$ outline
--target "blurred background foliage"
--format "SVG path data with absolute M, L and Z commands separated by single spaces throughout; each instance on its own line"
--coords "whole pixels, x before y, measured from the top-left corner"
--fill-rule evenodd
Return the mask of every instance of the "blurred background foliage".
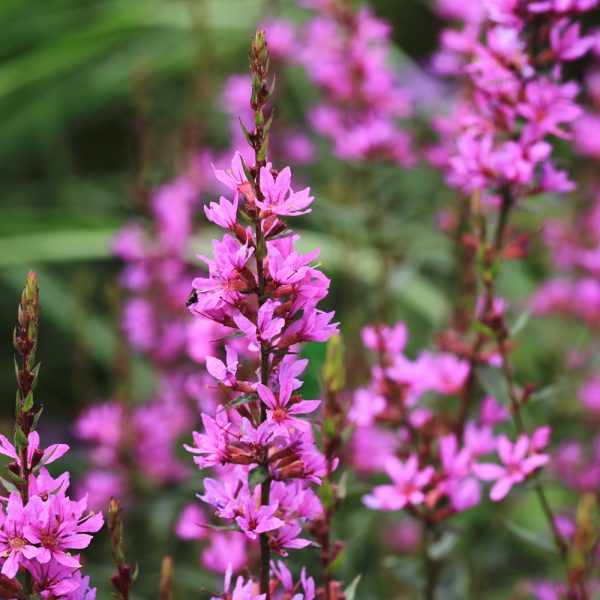
M 136 182 L 142 159 L 148 184 L 154 187 L 176 174 L 193 148 L 226 146 L 227 122 L 217 109 L 217 98 L 226 76 L 245 71 L 249 34 L 267 13 L 301 19 L 302 12 L 291 1 L 217 0 L 1 0 L 0 7 L 0 155 L 2 194 L 0 214 L 0 377 L 2 430 L 10 429 L 14 392 L 11 339 L 19 292 L 28 269 L 39 271 L 43 312 L 40 352 L 42 371 L 38 396 L 45 404 L 44 424 L 48 442 L 70 437 L 69 424 L 83 405 L 112 395 L 120 356 L 118 262 L 110 256 L 109 241 L 136 210 Z M 379 167 L 371 172 L 339 164 L 322 145 L 318 163 L 299 173 L 317 196 L 314 213 L 302 221 L 305 247 L 321 246 L 323 269 L 334 283 L 328 306 L 336 309 L 347 340 L 349 361 L 364 366 L 356 342 L 361 325 L 378 318 L 386 301 L 388 316 L 406 320 L 411 332 L 410 351 L 431 343 L 431 334 L 441 330 L 458 288 L 454 245 L 435 228 L 436 211 L 456 197 L 423 165 L 406 172 L 394 167 Z M 440 553 L 459 550 L 457 564 L 443 575 L 450 580 L 444 598 L 505 598 L 519 576 L 548 563 L 544 548 L 523 553 L 523 542 L 508 528 L 492 545 L 485 541 L 501 520 L 516 517 L 533 529 L 532 495 L 526 495 L 509 516 L 497 510 L 493 519 L 486 503 L 455 522 L 457 530 L 476 532 L 467 546 L 450 530 Z M 140 558 L 142 574 L 135 598 L 154 598 L 160 557 L 166 552 L 174 552 L 182 598 L 194 597 L 211 582 L 195 564 L 195 554 L 173 540 L 172 523 L 182 498 L 191 499 L 200 486 L 200 474 L 174 497 L 167 494 L 155 498 L 127 523 L 133 559 Z M 399 597 L 419 584 L 409 557 L 381 558 L 381 541 L 368 534 L 387 517 L 357 510 L 363 490 L 356 485 L 340 518 L 350 557 L 340 572 L 347 582 L 358 572 L 365 573 L 360 598 Z M 560 323 L 528 323 L 518 337 L 519 369 L 541 389 L 554 386 L 539 410 L 563 413 L 572 393 L 557 358 L 566 331 Z M 441 26 L 425 0 L 372 0 L 373 10 L 392 23 L 398 63 L 411 70 L 427 64 Z M 517 309 L 548 269 L 543 258 L 507 266 L 501 284 Z M 302 72 L 286 71 L 278 108 L 287 120 L 301 119 L 308 91 Z M 314 359 L 307 384 L 308 398 L 317 395 L 323 349 L 315 345 L 306 351 Z M 87 567 L 99 585 L 110 569 L 104 539 L 94 544 L 99 566 Z M 536 205 L 521 217 L 534 229 L 542 217 Z M 141 397 L 149 384 L 142 370 L 133 385 Z M 194 249 L 202 253 L 210 238 L 209 227 Z M 565 208 L 548 198 L 543 207 L 559 213 Z M 571 328 L 567 334 L 582 343 L 587 333 Z M 389 282 L 390 298 L 380 298 L 384 280 Z M 468 582 L 465 573 L 475 559 L 478 567 Z M 352 369 L 355 384 L 367 371 Z M 418 134 L 422 125 L 417 118 L 411 126 Z M 385 254 L 391 257 L 391 268 L 381 263 Z M 300 556 L 314 561 L 309 550 Z

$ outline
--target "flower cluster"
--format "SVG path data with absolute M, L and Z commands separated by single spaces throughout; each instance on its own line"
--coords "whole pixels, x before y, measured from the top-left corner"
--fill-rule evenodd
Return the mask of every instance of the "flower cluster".
M 153 395 L 138 401 L 125 397 L 91 405 L 81 413 L 74 426 L 74 434 L 88 445 L 87 457 L 92 465 L 77 484 L 88 493 L 92 508 L 106 507 L 112 497 L 123 498 L 125 507 L 129 507 L 134 484 L 142 479 L 156 488 L 181 481 L 190 476 L 190 468 L 177 456 L 181 441 L 189 431 L 190 423 L 198 423 L 200 411 L 212 412 L 218 404 L 220 393 L 213 385 L 208 387 L 211 377 L 197 367 L 222 346 L 218 340 L 228 332 L 218 324 L 191 318 L 186 308 L 193 268 L 188 258 L 189 250 L 197 230 L 195 215 L 205 189 L 204 164 L 207 158 L 201 156 L 186 173 L 160 187 L 151 195 L 149 205 L 150 227 L 142 227 L 140 220 L 128 224 L 113 243 L 114 253 L 126 263 L 120 280 L 129 294 L 124 303 L 122 326 L 130 349 L 146 359 L 155 376 Z M 185 540 L 201 540 L 207 544 L 202 550 L 202 565 L 211 570 L 224 573 L 230 561 L 237 570 L 246 563 L 246 544 L 240 535 L 230 532 L 214 531 L 198 526 L 207 522 L 207 517 L 197 505 L 186 504 L 181 512 L 175 528 L 178 537 Z M 230 348 L 242 355 L 246 348 L 237 340 L 230 340 Z
M 191 173 L 163 186 L 152 195 L 149 208 L 154 229 L 146 233 L 138 223 L 129 224 L 114 241 L 114 251 L 126 264 L 121 283 L 130 293 L 123 310 L 123 328 L 127 341 L 134 351 L 150 358 L 156 369 L 157 381 L 154 399 L 137 406 L 128 401 L 114 400 L 91 406 L 82 413 L 75 426 L 75 435 L 91 445 L 90 457 L 96 468 L 86 474 L 81 486 L 90 491 L 93 506 L 106 506 L 111 496 L 124 497 L 128 492 L 128 461 L 151 481 L 159 484 L 181 480 L 187 473 L 187 467 L 176 458 L 176 445 L 196 413 L 191 390 L 194 384 L 200 389 L 203 385 L 190 379 L 190 358 L 212 348 L 204 339 L 209 331 L 193 331 L 185 320 L 184 304 L 186 300 L 189 269 L 185 256 L 193 229 L 193 212 L 198 200 L 200 188 L 199 175 Z
M 301 524 L 320 514 L 322 508 L 309 483 L 318 482 L 326 471 L 325 459 L 316 447 L 307 416 L 316 410 L 321 401 L 303 399 L 300 390 L 307 361 L 296 357 L 301 343 L 309 341 L 325 341 L 338 331 L 330 314 L 316 307 L 328 292 L 329 280 L 311 263 L 318 255 L 318 251 L 303 255 L 295 248 L 299 238 L 282 218 L 307 213 L 313 200 L 308 188 L 295 192 L 291 187 L 291 169 L 276 170 L 266 160 L 269 126 L 262 113 L 270 94 L 267 82 L 268 54 L 263 32 L 259 30 L 254 38 L 251 55 L 253 78 L 251 103 L 254 113 L 254 130 L 246 133 L 254 154 L 254 162 L 248 166 L 238 151 L 233 157 L 230 170 L 215 170 L 216 177 L 230 192 L 230 198 L 222 197 L 204 208 L 208 219 L 228 232 L 221 240 L 213 240 L 213 257 L 200 257 L 208 266 L 208 277 L 195 278 L 189 311 L 203 321 L 215 322 L 228 328 L 227 338 L 241 338 L 251 361 L 242 362 L 236 349 L 226 342 L 224 357 L 207 357 L 206 366 L 226 398 L 213 414 L 202 413 L 203 431 L 193 435 L 193 445 L 186 446 L 200 469 L 214 466 L 218 479 L 205 478 L 202 500 L 212 506 L 219 517 L 226 519 L 250 540 L 260 540 L 261 556 L 260 593 L 269 597 L 270 551 L 286 556 L 288 549 L 303 548 L 311 543 L 302 536 Z M 237 583 L 244 593 L 251 594 L 252 584 Z
M 449 183 L 468 192 L 479 190 L 492 200 L 498 194 L 508 194 L 519 198 L 544 192 L 564 192 L 574 190 L 574 185 L 565 172 L 554 165 L 549 138 L 570 139 L 569 128 L 582 113 L 575 100 L 580 88 L 574 81 L 564 81 L 564 64 L 580 58 L 594 45 L 594 37 L 582 35 L 580 24 L 573 19 L 576 15 L 593 9 L 598 2 L 507 2 L 498 0 L 482 3 L 467 3 L 450 0 L 440 0 L 438 7 L 442 15 L 458 20 L 461 28 L 445 30 L 441 36 L 443 49 L 435 58 L 434 65 L 438 72 L 467 79 L 462 98 L 453 108 L 451 115 L 438 121 L 437 127 L 447 141 L 431 153 L 431 158 L 446 170 Z
M 390 28 L 388 23 L 378 18 L 366 6 L 355 12 L 343 2 L 336 0 L 305 2 L 307 6 L 316 10 L 318 14 L 309 20 L 299 33 L 302 43 L 298 48 L 298 56 L 308 76 L 322 92 L 323 100 L 310 109 L 309 119 L 315 131 L 332 142 L 335 155 L 344 160 L 357 161 L 385 160 L 404 165 L 412 161 L 411 138 L 400 122 L 410 116 L 410 102 L 406 90 L 399 85 L 398 76 L 388 64 L 390 51 Z
M 0 596 L 17 600 L 25 600 L 33 594 L 46 600 L 94 600 L 97 591 L 89 588 L 89 578 L 82 576 L 80 557 L 72 552 L 87 548 L 92 539 L 91 533 L 97 532 L 103 525 L 103 514 L 87 511 L 87 496 L 76 502 L 67 495 L 70 474 L 66 471 L 54 479 L 45 467 L 63 456 L 69 448 L 66 444 L 55 444 L 44 448 L 40 446 L 40 437 L 35 428 L 41 411 L 34 412 L 33 394 L 40 365 L 35 365 L 39 315 L 37 276 L 30 272 L 19 308 L 19 318 L 14 337 L 14 346 L 22 360 L 21 365 L 16 361 L 18 387 L 16 407 L 15 440 L 14 446 L 5 436 L 0 435 L 0 453 L 10 459 L 2 478 L 2 484 L 7 491 L 7 496 L 0 496 Z M 19 580 L 20 573 L 24 575 L 23 580 Z
M 414 516 L 425 516 L 435 522 L 477 505 L 481 499 L 481 481 L 493 481 L 489 496 L 494 502 L 503 499 L 514 485 L 522 482 L 550 459 L 542 450 L 548 444 L 549 427 L 540 428 L 531 436 L 521 435 L 513 444 L 505 434 L 496 432 L 496 426 L 504 425 L 511 415 L 493 397 L 484 400 L 476 420 L 468 421 L 461 435 L 458 421 L 435 398 L 459 396 L 467 383 L 471 368 L 469 362 L 452 354 L 423 352 L 414 361 L 407 358 L 403 352 L 407 339 L 407 330 L 402 322 L 392 327 L 371 325 L 363 330 L 363 343 L 379 357 L 367 386 L 356 391 L 349 416 L 357 426 L 354 443 L 354 460 L 361 471 L 384 470 L 393 482 L 378 486 L 363 500 L 371 509 L 392 511 L 405 510 Z M 500 463 L 483 462 L 483 457 L 497 451 Z
M 27 455 L 28 467 L 31 471 L 29 478 L 29 498 L 25 500 L 16 489 L 2 499 L 2 508 L 0 512 L 0 547 L 2 567 L 1 574 L 9 579 L 14 579 L 20 570 L 30 572 L 34 582 L 33 592 L 44 598 L 95 599 L 95 591 L 88 588 L 88 578 L 81 577 L 79 570 L 81 565 L 79 556 L 71 552 L 86 548 L 92 540 L 90 533 L 97 532 L 103 525 L 102 513 L 87 512 L 87 498 L 77 501 L 71 500 L 66 494 L 69 484 L 69 474 L 65 472 L 57 478 L 52 477 L 44 466 L 59 458 L 68 450 L 68 446 L 60 443 L 41 450 L 39 436 L 36 431 L 28 435 Z M 16 470 L 22 465 L 16 449 L 4 436 L 0 436 L 0 453 L 14 460 L 9 466 Z
M 302 570 L 300 580 L 295 583 L 291 573 L 282 561 L 271 562 L 271 568 L 273 575 L 269 591 L 273 600 L 315 600 L 315 583 L 311 577 L 307 577 L 305 569 Z M 233 571 L 230 564 L 225 575 L 224 584 L 225 596 L 213 596 L 210 600 L 219 600 L 225 597 L 229 600 L 266 600 L 267 595 L 259 593 L 257 586 L 252 580 L 245 581 L 241 576 L 236 579 L 233 589 L 231 588 Z M 300 587 L 303 593 L 299 593 Z

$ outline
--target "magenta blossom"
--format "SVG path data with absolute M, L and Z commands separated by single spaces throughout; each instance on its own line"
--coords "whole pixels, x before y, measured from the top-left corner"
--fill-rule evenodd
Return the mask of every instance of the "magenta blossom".
M 417 457 L 412 454 L 404 463 L 393 456 L 386 461 L 385 470 L 394 483 L 376 486 L 371 494 L 363 497 L 363 502 L 370 508 L 376 510 L 394 511 L 403 509 L 407 505 L 420 505 L 426 500 L 423 490 L 431 480 L 435 470 L 430 466 L 420 470 Z
M 499 501 L 506 497 L 513 486 L 522 482 L 531 474 L 549 461 L 549 455 L 530 452 L 531 446 L 530 439 L 525 435 L 520 435 L 515 444 L 512 444 L 507 436 L 503 435 L 498 437 L 497 449 L 502 465 L 491 463 L 480 463 L 473 466 L 473 472 L 481 479 L 485 481 L 495 481 L 490 492 L 490 500 Z

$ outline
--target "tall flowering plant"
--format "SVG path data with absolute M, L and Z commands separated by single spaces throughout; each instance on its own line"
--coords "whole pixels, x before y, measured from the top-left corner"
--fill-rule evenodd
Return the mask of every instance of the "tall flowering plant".
M 552 138 L 570 139 L 569 127 L 581 112 L 576 102 L 578 85 L 564 79 L 564 64 L 582 57 L 594 43 L 591 37 L 583 35 L 574 17 L 594 7 L 598 2 L 506 2 L 464 3 L 447 1 L 438 3 L 441 13 L 462 20 L 462 29 L 447 29 L 442 36 L 444 48 L 434 62 L 439 71 L 456 76 L 461 83 L 460 96 L 450 117 L 436 122 L 444 142 L 429 155 L 443 169 L 450 184 L 472 195 L 471 204 L 463 203 L 456 233 L 463 249 L 462 275 L 471 315 L 457 320 L 454 326 L 436 339 L 442 354 L 423 352 L 413 361 L 404 354 L 407 335 L 405 326 L 367 328 L 364 333 L 365 345 L 375 351 L 378 359 L 370 384 L 356 393 L 351 416 L 359 426 L 355 443 L 364 445 L 358 456 L 376 457 L 361 466 L 385 470 L 392 482 L 378 486 L 363 500 L 376 510 L 402 510 L 422 521 L 424 530 L 424 596 L 433 599 L 440 569 L 426 546 L 440 537 L 439 522 L 482 501 L 481 481 L 491 481 L 490 498 L 496 502 L 505 498 L 514 485 L 530 479 L 541 509 L 547 519 L 556 549 L 563 560 L 568 598 L 587 598 L 584 581 L 570 562 L 574 551 L 561 531 L 543 487 L 534 474 L 550 460 L 545 448 L 549 442 L 550 429 L 547 425 L 531 431 L 526 425 L 523 410 L 533 392 L 530 384 L 519 388 L 514 370 L 508 320 L 508 302 L 498 296 L 497 282 L 502 260 L 523 258 L 526 248 L 524 236 L 516 234 L 509 221 L 515 208 L 540 193 L 561 193 L 575 189 L 566 172 L 557 168 L 553 156 Z M 457 410 L 451 413 L 430 398 L 431 393 L 457 397 Z M 503 398 L 493 398 L 483 393 L 489 376 L 500 380 Z M 372 424 L 395 426 L 380 437 Z M 507 434 L 505 422 L 512 418 L 517 436 Z M 484 457 L 493 451 L 498 455 L 498 463 Z M 497 401 L 507 401 L 508 410 Z
M 36 427 L 43 408 L 35 406 L 34 395 L 40 365 L 36 363 L 40 307 L 36 273 L 30 272 L 22 296 L 18 312 L 18 322 L 14 334 L 14 346 L 20 358 L 15 361 L 18 387 L 17 392 L 14 443 L 0 435 L 0 453 L 11 460 L 3 470 L 2 484 L 7 494 L 0 497 L 0 594 L 7 599 L 26 600 L 35 595 L 46 600 L 94 600 L 97 590 L 89 588 L 89 577 L 82 576 L 80 556 L 72 552 L 88 547 L 92 539 L 91 533 L 97 532 L 103 525 L 103 514 L 87 511 L 87 496 L 76 502 L 68 496 L 69 472 L 64 472 L 54 479 L 45 467 L 62 456 L 70 449 L 64 443 L 43 447 Z
M 247 165 L 239 152 L 235 153 L 229 170 L 215 170 L 215 175 L 234 195 L 204 207 L 208 219 L 227 231 L 222 240 L 213 240 L 214 257 L 202 257 L 209 270 L 209 276 L 195 278 L 189 309 L 197 318 L 227 326 L 231 337 L 243 338 L 257 371 L 241 363 L 233 345 L 225 343 L 225 357 L 207 357 L 205 366 L 227 398 L 214 414 L 202 413 L 204 431 L 193 433 L 194 444 L 187 446 L 200 470 L 213 466 L 217 478 L 205 478 L 202 500 L 216 509 L 216 513 L 257 544 L 260 553 L 259 582 L 238 580 L 235 590 L 248 590 L 232 597 L 267 599 L 296 589 L 283 563 L 271 564 L 272 552 L 286 557 L 289 549 L 303 548 L 311 543 L 302 536 L 301 524 L 322 513 L 321 503 L 309 484 L 318 483 L 327 471 L 326 460 L 316 447 L 308 418 L 318 407 L 321 401 L 302 399 L 300 377 L 308 362 L 296 356 L 302 341 L 325 341 L 337 332 L 337 325 L 331 322 L 333 315 L 316 307 L 328 292 L 329 280 L 310 263 L 318 256 L 318 250 L 302 256 L 295 248 L 299 236 L 287 225 L 286 218 L 308 213 L 313 199 L 308 188 L 295 192 L 291 187 L 291 168 L 277 170 L 266 160 L 273 114 L 267 117 L 265 110 L 273 88 L 268 79 L 269 57 L 264 30 L 257 30 L 251 50 L 253 128 L 241 124 L 253 153 L 253 164 Z M 304 600 L 314 598 L 314 582 L 303 575 Z
M 318 13 L 311 18 L 301 31 L 303 43 L 298 50 L 298 56 L 308 76 L 322 93 L 322 100 L 310 109 L 308 116 L 314 130 L 332 142 L 334 154 L 342 160 L 358 162 L 380 160 L 406 165 L 413 160 L 410 135 L 402 122 L 411 116 L 411 103 L 406 89 L 400 85 L 399 77 L 389 65 L 391 27 L 388 22 L 376 17 L 367 6 L 355 11 L 348 3 L 338 0 L 305 0 L 302 4 Z

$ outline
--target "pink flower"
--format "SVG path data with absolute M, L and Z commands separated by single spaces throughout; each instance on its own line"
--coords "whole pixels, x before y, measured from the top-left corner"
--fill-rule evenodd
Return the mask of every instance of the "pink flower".
M 186 505 L 180 514 L 175 528 L 175 532 L 180 539 L 189 540 L 198 540 L 208 538 L 208 529 L 203 526 L 208 522 L 205 513 L 195 504 L 191 503 Z
M 79 571 L 75 572 L 70 568 L 63 565 L 55 561 L 42 564 L 34 560 L 27 562 L 26 568 L 32 574 L 34 582 L 34 591 L 39 591 L 39 596 L 45 600 L 53 600 L 56 598 L 63 600 L 95 600 L 96 596 L 96 588 L 89 588 L 89 577 L 83 577 Z M 79 559 L 78 555 L 74 558 Z
M 481 498 L 481 487 L 478 481 L 471 476 L 472 455 L 468 447 L 458 448 L 458 441 L 455 435 L 446 435 L 440 439 L 439 448 L 441 464 L 443 469 L 444 479 L 438 486 L 438 490 L 448 496 L 454 509 L 459 512 L 477 505 Z
M 233 203 L 224 197 L 221 196 L 218 204 L 213 202 L 210 203 L 209 207 L 204 206 L 204 211 L 208 219 L 221 227 L 225 229 L 236 230 L 237 220 L 238 194 L 236 193 Z
M 490 492 L 490 498 L 494 501 L 498 501 L 506 497 L 512 487 L 516 484 L 523 482 L 529 475 L 549 461 L 549 456 L 545 454 L 530 453 L 530 439 L 525 435 L 521 435 L 514 445 L 504 434 L 498 437 L 497 449 L 502 465 L 491 463 L 480 463 L 473 466 L 473 472 L 481 479 L 485 481 L 495 481 Z
M 259 594 L 254 592 L 255 586 L 251 579 L 247 582 L 244 582 L 244 580 L 241 576 L 237 578 L 236 584 L 233 590 L 231 590 L 231 582 L 233 570 L 231 565 L 229 565 L 225 574 L 224 585 L 224 595 L 216 597 L 212 596 L 211 600 L 218 600 L 222 599 L 231 600 L 266 600 L 266 594 Z
M 392 327 L 384 325 L 371 325 L 364 327 L 361 333 L 362 340 L 365 346 L 373 351 L 380 352 L 384 351 L 393 356 L 402 352 L 406 345 L 408 338 L 408 330 L 405 323 L 399 322 Z
M 291 171 L 288 166 L 282 170 L 275 179 L 269 169 L 262 167 L 260 174 L 260 187 L 261 191 L 264 196 L 264 202 L 256 200 L 256 204 L 263 210 L 275 214 L 285 216 L 297 216 L 311 212 L 307 208 L 315 198 L 309 195 L 311 189 L 307 188 L 299 192 L 294 193 L 290 186 L 291 182 Z
M 266 386 L 262 384 L 258 384 L 256 388 L 261 400 L 265 403 L 268 408 L 267 413 L 267 419 L 276 435 L 282 435 L 287 438 L 296 431 L 306 432 L 310 430 L 310 424 L 308 421 L 294 417 L 293 415 L 305 414 L 310 413 L 317 409 L 321 402 L 318 400 L 303 400 L 292 397 L 292 381 L 289 379 L 280 379 L 280 383 L 279 391 L 276 398 L 272 391 Z
M 269 298 L 259 309 L 258 314 L 257 323 L 255 324 L 242 314 L 237 315 L 233 319 L 240 330 L 244 332 L 250 341 L 248 349 L 252 351 L 259 351 L 261 342 L 270 342 L 280 334 L 285 324 L 285 319 L 278 317 L 274 317 L 275 303 Z
M 579 393 L 579 397 L 583 406 L 595 416 L 600 416 L 600 377 L 594 377 L 588 381 L 585 385 L 580 388 Z
M 54 444 L 44 450 L 38 460 L 37 464 L 49 464 L 61 457 L 68 451 L 69 446 L 65 444 Z M 28 470 L 32 468 L 32 463 L 34 456 L 38 450 L 40 445 L 40 438 L 37 432 L 33 431 L 28 435 L 27 456 L 27 466 Z M 0 453 L 13 459 L 20 465 L 23 463 L 15 448 L 4 435 L 0 435 Z
M 257 508 L 256 503 L 253 497 L 249 496 L 240 506 L 240 514 L 234 519 L 240 528 L 246 535 L 251 540 L 257 539 L 258 534 L 278 529 L 284 526 L 285 522 L 275 516 L 278 508 L 278 504 L 262 505 Z
M 556 55 L 560 60 L 567 61 L 575 60 L 581 57 L 589 51 L 594 46 L 594 40 L 591 36 L 581 37 L 581 27 L 580 23 L 574 23 L 570 24 L 567 18 L 555 24 L 550 33 L 551 46 Z
M 236 381 L 236 376 L 238 365 L 238 356 L 236 351 L 230 346 L 226 346 L 226 364 L 222 362 L 222 361 L 211 356 L 206 356 L 206 367 L 208 371 L 213 377 L 227 386 L 230 387 L 234 385 Z
M 28 514 L 23 507 L 22 498 L 16 493 L 12 493 L 9 498 L 6 508 L 6 514 L 0 510 L 0 553 L 5 560 L 1 570 L 1 574 L 11 579 L 15 578 L 20 565 L 27 559 L 34 558 L 38 553 L 38 549 L 34 545 L 35 541 L 28 540 L 24 530 L 28 523 Z
M 503 406 L 492 396 L 488 396 L 483 399 L 480 410 L 479 417 L 481 424 L 486 425 L 496 425 L 494 424 L 505 422 L 510 419 L 510 413 L 507 408 Z
M 243 168 L 242 157 L 240 152 L 235 152 L 231 164 L 231 168 L 225 171 L 223 170 L 214 169 L 215 177 L 228 188 L 238 192 L 245 190 L 249 183 Z
M 79 568 L 80 564 L 78 560 L 71 555 L 70 550 L 87 548 L 93 537 L 88 532 L 96 532 L 103 526 L 103 518 L 101 513 L 89 513 L 84 515 L 87 504 L 87 497 L 79 501 L 73 501 L 61 494 L 49 496 L 48 500 L 42 501 L 37 495 L 31 498 L 26 508 L 28 521 L 23 530 L 26 537 L 34 544 L 41 544 L 36 550 L 35 559 L 42 564 L 47 563 L 52 559 L 67 567 Z
M 425 495 L 423 489 L 431 480 L 435 470 L 430 466 L 420 470 L 417 457 L 413 454 L 404 463 L 393 456 L 386 461 L 385 470 L 394 483 L 376 486 L 371 494 L 363 497 L 363 501 L 370 509 L 379 510 L 394 511 L 403 509 L 407 505 L 419 505 L 425 501 Z
M 296 549 L 301 549 L 313 544 L 310 540 L 299 537 L 302 531 L 300 526 L 294 522 L 286 524 L 269 539 L 269 545 L 272 550 L 283 556 L 287 556 L 288 554 L 285 548 Z
M 201 557 L 203 566 L 213 571 L 221 573 L 225 573 L 230 564 L 235 571 L 241 570 L 248 561 L 246 549 L 247 539 L 245 535 L 240 532 L 231 531 L 233 532 L 212 532 L 210 538 L 210 543 L 208 547 L 203 550 Z
M 225 410 L 216 414 L 216 420 L 206 414 L 202 414 L 202 420 L 206 433 L 202 434 L 193 431 L 193 436 L 194 446 L 184 444 L 184 448 L 189 452 L 196 455 L 194 461 L 200 469 L 225 463 L 227 459 L 227 445 L 229 437 L 228 430 L 230 427 Z

